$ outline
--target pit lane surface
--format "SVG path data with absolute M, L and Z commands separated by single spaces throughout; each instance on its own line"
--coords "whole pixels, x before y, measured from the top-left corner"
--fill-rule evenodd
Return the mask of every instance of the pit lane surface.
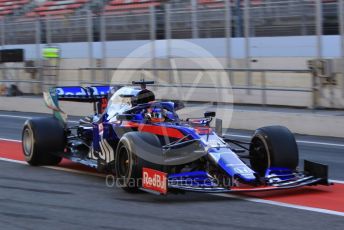
M 256 203 L 229 197 L 215 196 L 204 194 L 188 193 L 184 195 L 170 195 L 166 197 L 161 197 L 143 193 L 137 194 L 128 194 L 117 188 L 110 188 L 106 187 L 104 178 L 95 176 L 83 175 L 40 167 L 30 167 L 24 164 L 0 161 L 0 229 L 55 229 L 146 229 L 159 229 L 164 228 L 183 229 L 187 228 L 192 229 L 216 228 L 221 229 L 303 229 L 311 227 L 315 229 L 344 229 L 344 217 L 340 216 L 261 203 Z M 331 179 L 344 180 L 344 148 L 342 139 L 335 138 L 321 138 L 302 136 L 298 136 L 301 157 L 329 164 Z M 0 138 L 13 139 L 20 139 L 21 129 L 26 117 L 40 116 L 36 114 L 0 112 Z M 243 131 L 235 130 L 229 134 L 245 139 L 250 133 Z M 343 201 L 343 195 L 338 194 L 334 197 L 329 198 L 339 202 Z M 323 189 L 315 189 L 306 195 L 324 193 Z M 323 143 L 331 143 L 336 145 L 312 144 L 312 142 Z M 289 192 L 288 197 L 296 196 L 295 192 Z M 0 147 L 0 152 L 5 149 Z

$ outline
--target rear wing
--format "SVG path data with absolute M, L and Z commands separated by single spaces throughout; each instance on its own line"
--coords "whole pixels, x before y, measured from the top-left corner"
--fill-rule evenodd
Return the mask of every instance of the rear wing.
M 91 86 L 87 87 L 73 86 L 66 86 L 62 87 L 54 87 L 49 89 L 49 92 L 44 92 L 44 97 L 45 103 L 48 108 L 52 109 L 55 117 L 64 125 L 66 125 L 67 118 L 67 114 L 59 107 L 59 101 L 84 102 L 93 103 L 94 113 L 98 113 L 98 114 L 102 113 L 105 109 L 107 105 L 109 94 L 110 94 L 116 91 L 121 87 L 117 86 Z
M 108 96 L 112 88 L 113 87 L 107 86 L 92 86 L 88 87 L 72 86 L 66 86 L 64 87 L 59 87 L 51 88 L 50 90 L 50 94 L 55 93 L 59 101 L 64 101 L 85 102 L 97 102 L 104 98 L 108 98 Z

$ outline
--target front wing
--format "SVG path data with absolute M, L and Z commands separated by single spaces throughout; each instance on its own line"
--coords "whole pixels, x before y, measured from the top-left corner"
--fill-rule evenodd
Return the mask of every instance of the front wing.
M 218 193 L 251 192 L 272 191 L 276 190 L 291 189 L 305 186 L 318 185 L 331 185 L 328 180 L 328 166 L 321 164 L 304 160 L 304 171 L 293 174 L 293 177 L 285 177 L 284 179 L 276 180 L 271 180 L 271 178 L 261 178 L 267 182 L 263 185 L 250 186 L 237 183 L 232 184 L 229 186 L 220 186 L 212 180 L 212 178 L 205 172 L 200 171 L 188 173 L 173 174 L 168 176 L 164 174 L 166 181 L 165 189 L 156 190 L 153 185 L 153 193 L 165 194 L 169 191 L 177 191 L 175 190 L 209 193 Z M 150 188 L 142 188 L 146 191 L 150 191 Z

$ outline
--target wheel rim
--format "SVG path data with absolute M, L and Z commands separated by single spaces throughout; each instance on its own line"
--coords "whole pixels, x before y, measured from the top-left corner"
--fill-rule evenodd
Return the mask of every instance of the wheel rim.
M 31 129 L 27 128 L 26 128 L 23 135 L 23 147 L 25 156 L 30 156 L 32 153 L 34 143 L 33 142 L 33 137 Z
M 128 149 L 124 146 L 123 145 L 120 149 L 118 159 L 118 176 L 122 178 L 126 178 L 128 177 L 130 165 L 129 164 L 130 162 L 129 153 Z
M 255 138 L 252 140 L 252 144 L 250 149 L 251 161 L 251 165 L 254 170 L 263 175 L 268 167 L 268 161 L 269 161 L 268 157 L 268 153 L 265 145 L 263 141 L 259 138 Z

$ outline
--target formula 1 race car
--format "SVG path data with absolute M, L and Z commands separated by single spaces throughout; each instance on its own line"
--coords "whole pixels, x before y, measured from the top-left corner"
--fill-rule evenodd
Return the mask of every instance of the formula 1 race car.
M 285 189 L 317 184 L 328 185 L 328 166 L 304 160 L 304 167 L 302 171 L 298 168 L 299 160 L 298 149 L 294 136 L 287 128 L 280 126 L 270 126 L 257 129 L 249 143 L 232 139 L 222 134 L 221 120 L 216 118 L 216 126 L 212 125 L 216 116 L 215 112 L 207 111 L 203 117 L 180 119 L 176 111 L 183 108 L 183 102 L 156 101 L 154 93 L 146 89 L 146 85 L 155 83 L 142 80 L 138 82 L 133 82 L 133 86 L 58 87 L 50 89 L 50 93 L 44 93 L 45 102 L 53 111 L 54 117 L 29 119 L 25 123 L 22 134 L 23 151 L 27 162 L 31 165 L 58 165 L 63 157 L 94 168 L 103 172 L 112 173 L 117 179 L 118 185 L 128 192 L 143 190 L 158 194 L 165 194 L 169 192 L 195 191 L 200 192 L 224 192 L 257 191 Z M 68 126 L 66 116 L 59 106 L 59 101 L 89 102 L 94 104 L 95 115 L 81 119 L 77 126 Z

